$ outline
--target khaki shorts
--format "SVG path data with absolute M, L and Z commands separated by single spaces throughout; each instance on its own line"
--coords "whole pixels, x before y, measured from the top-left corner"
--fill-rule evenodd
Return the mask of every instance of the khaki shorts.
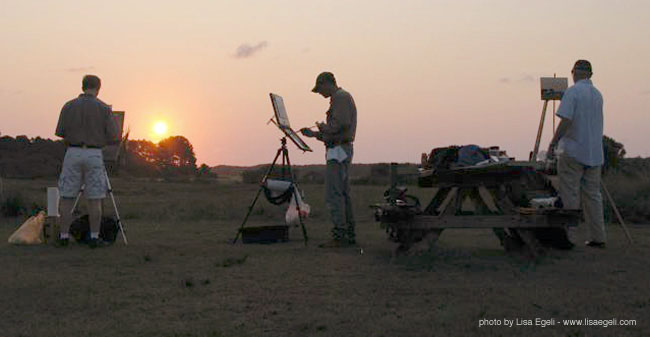
M 63 198 L 75 198 L 81 189 L 84 184 L 84 196 L 88 199 L 102 199 L 106 197 L 106 193 L 108 188 L 106 179 L 102 153 L 102 149 L 89 149 L 73 147 L 68 147 L 64 158 L 62 171 L 59 180 L 58 185 L 60 193 Z

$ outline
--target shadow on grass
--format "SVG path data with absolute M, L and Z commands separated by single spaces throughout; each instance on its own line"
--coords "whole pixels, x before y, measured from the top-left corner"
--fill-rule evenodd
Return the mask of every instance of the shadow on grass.
M 563 258 L 564 254 L 549 254 L 537 259 L 531 259 L 526 256 L 508 253 L 501 249 L 478 249 L 469 251 L 461 249 L 453 249 L 434 247 L 425 251 L 410 255 L 397 256 L 392 262 L 404 267 L 407 271 L 455 271 L 482 272 L 511 271 L 517 273 L 521 273 L 536 272 L 538 267 L 543 267 Z

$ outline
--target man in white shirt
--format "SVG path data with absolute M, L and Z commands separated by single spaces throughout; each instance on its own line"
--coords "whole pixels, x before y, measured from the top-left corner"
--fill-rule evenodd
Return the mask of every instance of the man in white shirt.
M 581 202 L 590 237 L 586 244 L 590 247 L 605 248 L 606 236 L 604 224 L 602 195 L 600 191 L 601 177 L 601 167 L 604 161 L 603 150 L 603 99 L 601 94 L 593 85 L 590 79 L 592 75 L 592 68 L 590 62 L 585 60 L 577 60 L 572 70 L 574 85 L 565 91 L 556 115 L 560 117 L 561 121 L 549 147 L 549 153 L 557 153 L 558 161 L 559 191 L 564 207 L 568 209 L 579 209 Z

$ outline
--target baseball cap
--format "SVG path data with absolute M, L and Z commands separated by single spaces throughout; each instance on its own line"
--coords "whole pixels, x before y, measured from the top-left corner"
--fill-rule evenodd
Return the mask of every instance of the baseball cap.
M 587 72 L 592 73 L 592 67 L 590 62 L 586 60 L 584 60 L 580 59 L 582 60 L 577 60 L 574 65 L 574 70 L 579 70 Z
M 318 88 L 323 84 L 327 82 L 336 84 L 336 81 L 334 75 L 330 72 L 321 72 L 317 77 L 315 85 L 313 89 L 312 88 L 312 92 L 317 92 Z

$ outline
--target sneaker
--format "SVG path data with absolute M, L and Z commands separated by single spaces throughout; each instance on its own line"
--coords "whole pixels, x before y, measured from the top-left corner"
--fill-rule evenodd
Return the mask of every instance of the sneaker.
M 606 244 L 604 242 L 592 241 L 586 241 L 585 244 L 588 247 L 597 248 L 601 248 L 601 249 L 605 248 Z
M 101 239 L 91 239 L 88 241 L 88 245 L 91 249 L 105 247 L 110 246 L 111 243 L 103 240 Z

